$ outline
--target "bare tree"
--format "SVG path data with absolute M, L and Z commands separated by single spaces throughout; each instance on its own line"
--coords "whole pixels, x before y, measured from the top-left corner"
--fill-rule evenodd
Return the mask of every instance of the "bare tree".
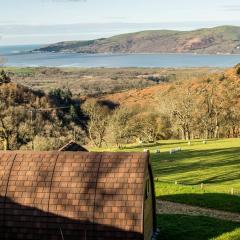
M 88 115 L 89 119 L 88 124 L 88 135 L 91 142 L 96 146 L 100 148 L 103 144 L 106 133 L 107 126 L 109 122 L 109 109 L 105 106 L 103 106 L 93 99 L 89 100 L 88 100 L 84 103 L 82 108 L 84 112 Z
M 139 135 L 140 130 L 139 126 L 140 122 L 138 121 L 136 117 L 138 110 L 138 109 L 133 107 L 129 108 L 122 106 L 124 107 L 120 107 L 115 110 L 111 117 L 109 129 L 108 128 L 109 132 L 110 137 L 109 137 L 116 145 L 116 146 L 120 148 L 122 144 L 132 142 L 135 137 L 136 139 Z
M 173 89 L 171 89 L 171 92 L 166 92 L 161 94 L 159 98 L 161 109 L 162 107 L 161 111 L 169 116 L 170 116 L 172 124 L 176 129 L 181 131 L 182 139 L 184 139 L 188 140 L 191 138 L 192 134 L 192 130 L 195 110 L 196 110 L 196 104 L 195 100 L 194 91 L 189 87 L 186 88 L 184 85 L 178 85 Z

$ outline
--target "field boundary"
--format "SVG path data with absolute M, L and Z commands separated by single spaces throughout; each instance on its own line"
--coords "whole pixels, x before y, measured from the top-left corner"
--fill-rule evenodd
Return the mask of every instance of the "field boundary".
M 205 216 L 223 220 L 225 220 L 240 223 L 240 214 L 228 212 L 220 210 L 211 209 L 200 207 L 192 206 L 185 204 L 166 201 L 157 200 L 157 214 L 182 214 L 192 216 Z
M 205 183 L 195 184 L 189 184 L 182 182 L 178 180 L 179 181 L 167 181 L 159 180 L 159 178 L 157 177 L 154 179 L 156 183 L 171 184 L 175 185 L 184 186 L 195 187 L 195 188 L 203 191 L 206 190 L 207 192 L 208 188 L 209 187 L 210 187 L 212 191 L 213 186 L 212 185 L 212 184 Z M 229 187 L 228 190 L 224 191 L 215 191 L 212 193 L 221 193 L 236 196 L 240 197 L 240 190 L 237 188 Z M 214 186 L 217 186 L 215 183 Z

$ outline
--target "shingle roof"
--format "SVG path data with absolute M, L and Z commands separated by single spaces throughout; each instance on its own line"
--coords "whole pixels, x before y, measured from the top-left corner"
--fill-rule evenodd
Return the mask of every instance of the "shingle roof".
M 0 152 L 0 235 L 8 238 L 16 235 L 20 239 L 45 239 L 62 239 L 60 232 L 65 237 L 69 236 L 73 239 L 79 239 L 79 235 L 86 239 L 103 239 L 113 239 L 113 234 L 115 239 L 141 239 L 141 234 L 143 230 L 144 175 L 145 169 L 148 164 L 148 153 L 100 153 L 78 152 Z
M 59 151 L 79 151 L 88 152 L 88 150 L 83 147 L 75 142 L 76 141 L 71 141 L 58 150 Z

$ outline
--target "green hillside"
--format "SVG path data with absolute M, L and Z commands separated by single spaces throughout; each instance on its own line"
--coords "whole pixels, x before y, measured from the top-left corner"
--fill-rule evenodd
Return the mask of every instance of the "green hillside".
M 220 26 L 220 27 L 201 29 L 190 31 L 157 30 L 124 34 L 108 38 L 86 41 L 62 42 L 50 45 L 37 50 L 38 51 L 67 52 L 88 53 L 187 53 L 210 54 L 216 54 L 220 53 L 225 54 L 240 54 L 240 27 L 232 26 Z
M 222 139 L 218 140 L 208 140 L 205 145 L 201 140 L 192 141 L 190 146 L 188 142 L 179 140 L 170 140 L 162 141 L 157 144 L 137 145 L 126 146 L 123 151 L 142 151 L 145 149 L 149 149 L 151 153 L 151 159 L 154 173 L 157 197 L 164 200 L 169 200 L 177 202 L 229 211 L 240 213 L 240 198 L 235 196 L 240 195 L 240 139 Z M 169 150 L 180 147 L 183 150 L 170 155 Z M 105 152 L 113 149 L 104 149 Z M 161 153 L 155 153 L 160 149 Z M 234 195 L 231 194 L 233 188 Z M 200 188 L 203 183 L 203 189 Z
M 155 179 L 155 188 L 157 200 L 178 203 L 183 203 L 189 206 L 203 207 L 212 211 L 217 210 L 240 214 L 240 154 L 240 139 L 220 139 L 218 140 L 210 140 L 205 143 L 201 140 L 191 141 L 191 146 L 187 141 L 175 140 L 161 141 L 156 144 L 131 145 L 124 148 L 122 151 L 142 151 L 145 149 L 150 149 L 152 165 Z M 157 218 L 160 231 L 159 239 L 164 240 L 240 240 L 240 223 L 216 218 L 198 215 L 194 216 L 190 215 L 186 214 L 159 214 Z M 169 150 L 181 147 L 182 150 L 171 155 Z M 155 153 L 160 149 L 161 153 Z M 104 149 L 105 152 L 111 149 Z

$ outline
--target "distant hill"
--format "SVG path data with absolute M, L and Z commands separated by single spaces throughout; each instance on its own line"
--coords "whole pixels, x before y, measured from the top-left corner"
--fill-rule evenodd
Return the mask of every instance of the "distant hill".
M 108 101 L 118 105 L 128 106 L 128 107 L 136 105 L 151 107 L 158 105 L 157 97 L 158 97 L 160 93 L 165 92 L 167 96 L 171 99 L 172 97 L 171 93 L 175 87 L 179 87 L 179 85 L 183 85 L 187 88 L 193 88 L 207 86 L 211 89 L 211 86 L 218 86 L 218 90 L 221 89 L 228 93 L 232 94 L 234 88 L 235 90 L 240 89 L 240 63 L 234 67 L 227 69 L 223 72 L 214 72 L 207 76 L 197 77 L 193 77 L 187 81 L 185 80 L 180 80 L 176 82 L 168 82 L 153 86 L 148 87 L 141 89 L 132 89 L 127 91 L 111 94 L 107 94 L 99 97 L 99 100 L 104 101 Z M 235 98 L 239 100 L 239 97 Z
M 190 31 L 157 30 L 151 31 L 146 31 L 119 35 L 109 38 L 86 41 L 79 41 L 61 42 L 43 47 L 35 51 L 48 52 L 63 52 L 86 53 L 161 53 L 185 53 L 208 54 L 240 54 L 240 27 L 234 26 L 220 26 L 220 27 L 201 29 Z

